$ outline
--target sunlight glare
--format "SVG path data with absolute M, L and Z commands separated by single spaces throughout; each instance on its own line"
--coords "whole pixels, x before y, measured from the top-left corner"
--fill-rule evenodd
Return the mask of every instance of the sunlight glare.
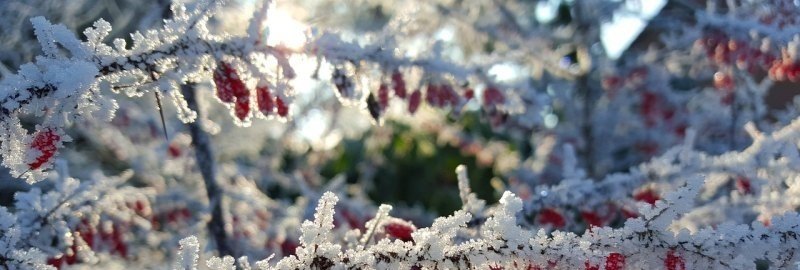
M 306 34 L 309 28 L 304 24 L 294 19 L 285 11 L 278 8 L 273 8 L 269 10 L 266 23 L 268 35 L 267 44 L 274 45 L 282 45 L 292 49 L 299 49 L 303 48 L 306 42 Z

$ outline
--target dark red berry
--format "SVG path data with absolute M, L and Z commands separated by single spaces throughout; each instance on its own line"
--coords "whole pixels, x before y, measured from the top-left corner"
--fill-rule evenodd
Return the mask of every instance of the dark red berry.
M 275 101 L 276 108 L 277 110 L 277 114 L 282 117 L 286 117 L 288 114 L 289 110 L 288 105 L 284 103 L 284 102 L 281 98 L 276 96 Z
M 35 160 L 28 164 L 30 170 L 34 170 L 39 168 L 46 163 L 48 163 L 54 156 L 58 150 L 56 145 L 61 139 L 60 135 L 52 128 L 45 128 L 35 134 L 33 139 L 30 145 L 30 149 L 39 151 L 39 155 L 35 159 Z
M 561 228 L 566 225 L 566 221 L 564 217 L 559 213 L 555 210 L 550 208 L 544 208 L 539 212 L 538 216 L 538 220 L 540 224 L 549 224 L 556 228 Z
M 399 239 L 403 241 L 412 241 L 412 233 L 416 230 L 413 226 L 404 222 L 391 222 L 384 225 L 384 230 L 388 236 Z
M 625 263 L 625 256 L 619 253 L 612 253 L 608 255 L 606 259 L 605 270 L 620 270 L 624 269 Z
M 216 87 L 216 96 L 223 102 L 229 103 L 234 102 L 234 97 L 243 95 L 246 90 L 246 87 L 244 83 L 238 75 L 235 69 L 229 64 L 225 62 L 220 62 L 214 72 L 213 77 Z
M 675 253 L 674 250 L 670 250 L 669 252 L 668 250 L 667 256 L 664 261 L 665 268 L 668 270 L 686 270 L 685 262 L 683 258 Z
M 407 93 L 406 92 L 406 85 L 401 72 L 397 70 L 395 71 L 394 71 L 391 77 L 394 93 L 397 96 L 401 98 L 406 98 Z
M 268 87 L 267 85 L 265 85 L 256 87 L 256 95 L 258 107 L 259 111 L 265 116 L 270 115 L 273 111 L 275 106 Z
M 418 89 L 417 91 L 413 92 L 409 98 L 408 105 L 408 109 L 409 113 L 414 114 L 418 109 L 421 102 L 421 93 Z
M 648 188 L 639 191 L 635 193 L 633 197 L 635 201 L 645 202 L 649 204 L 654 205 L 656 201 L 660 199 L 660 196 L 652 189 Z

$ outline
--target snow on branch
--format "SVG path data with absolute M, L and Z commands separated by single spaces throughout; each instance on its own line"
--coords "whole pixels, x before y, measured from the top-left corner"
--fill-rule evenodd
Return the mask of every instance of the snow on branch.
M 666 196 L 665 200 L 648 209 L 644 217 L 628 220 L 622 228 L 595 227 L 581 235 L 563 232 L 554 232 L 549 235 L 542 230 L 529 231 L 519 226 L 516 216 L 522 209 L 522 200 L 508 191 L 477 234 L 467 233 L 471 214 L 460 210 L 450 216 L 438 218 L 431 227 L 418 229 L 412 235 L 414 241 L 405 241 L 384 239 L 366 248 L 342 249 L 337 240 L 329 237 L 327 231 L 333 229 L 332 211 L 337 199 L 332 193 L 327 193 L 320 199 L 314 221 L 306 221 L 303 226 L 302 246 L 297 256 L 287 256 L 271 267 L 261 262 L 261 269 L 355 269 L 360 268 L 391 269 L 467 269 L 471 268 L 512 269 L 598 269 L 601 264 L 607 269 L 655 269 L 667 265 L 669 269 L 703 269 L 710 268 L 753 269 L 755 260 L 768 260 L 784 267 L 791 265 L 797 260 L 794 254 L 800 245 L 800 220 L 795 212 L 774 218 L 769 228 L 756 221 L 752 226 L 724 224 L 714 229 L 708 228 L 691 235 L 686 230 L 676 234 L 666 229 L 667 225 L 690 209 L 704 181 L 700 178 L 687 180 L 687 185 Z
M 503 85 L 493 83 L 478 71 L 442 60 L 438 54 L 424 60 L 396 56 L 391 44 L 376 44 L 363 46 L 343 40 L 333 33 L 323 33 L 308 43 L 305 50 L 267 45 L 261 32 L 270 2 L 265 2 L 256 11 L 245 36 L 214 35 L 208 28 L 206 21 L 220 9 L 219 1 L 199 1 L 191 11 L 180 4 L 172 4 L 173 19 L 165 20 L 163 27 L 132 34 L 133 45 L 129 47 L 123 39 L 114 39 L 112 47 L 103 42 L 112 30 L 109 23 L 101 19 L 84 31 L 85 40 L 81 40 L 62 25 L 52 24 L 42 17 L 36 17 L 31 20 L 43 51 L 35 62 L 22 65 L 17 73 L 0 82 L 0 121 L 7 132 L 24 136 L 4 137 L 3 144 L 14 145 L 3 151 L 4 165 L 12 170 L 13 174 L 34 181 L 42 178 L 65 138 L 59 135 L 47 142 L 55 146 L 51 152 L 29 154 L 31 136 L 19 127 L 18 118 L 23 115 L 32 115 L 42 119 L 37 132 L 60 132 L 73 122 L 90 117 L 110 121 L 118 106 L 113 94 L 124 93 L 130 96 L 138 96 L 154 91 L 172 98 L 178 110 L 178 117 L 185 122 L 193 122 L 197 114 L 189 108 L 179 89 L 180 84 L 214 82 L 218 101 L 229 107 L 236 123 L 246 126 L 256 117 L 288 117 L 293 93 L 287 82 L 297 77 L 288 59 L 293 55 L 303 54 L 337 63 L 344 61 L 356 64 L 364 62 L 378 65 L 383 72 L 391 73 L 391 84 L 383 83 L 375 95 L 370 88 L 354 89 L 352 74 L 336 69 L 333 80 L 338 95 L 362 103 L 376 120 L 380 120 L 392 96 L 408 100 L 408 109 L 412 114 L 422 101 L 438 107 L 448 106 L 457 110 L 475 95 L 470 87 L 457 92 L 448 78 L 453 78 L 463 85 L 472 77 L 491 85 L 484 93 L 484 107 L 489 111 L 508 110 L 503 104 L 510 101 L 498 88 Z M 424 101 L 420 89 L 409 94 L 401 67 L 419 67 L 435 80 L 422 82 L 428 84 Z M 270 61 L 278 62 L 275 69 Z
M 712 155 L 692 149 L 691 138 L 683 145 L 676 146 L 650 161 L 631 168 L 630 172 L 611 174 L 598 181 L 587 179 L 567 179 L 555 185 L 543 185 L 533 188 L 536 195 L 526 202 L 526 209 L 531 212 L 550 207 L 565 208 L 582 206 L 591 208 L 612 201 L 617 201 L 632 197 L 633 191 L 646 183 L 678 184 L 681 182 L 675 182 L 676 178 L 691 176 L 720 174 L 728 176 L 750 176 L 754 178 L 753 172 L 768 168 L 772 171 L 776 171 L 775 176 L 764 178 L 757 182 L 750 180 L 748 184 L 767 187 L 785 181 L 777 170 L 787 170 L 794 173 L 800 170 L 797 144 L 800 142 L 800 119 L 796 119 L 788 125 L 769 134 L 762 134 L 754 130 L 752 124 L 747 127 L 753 135 L 752 145 L 741 151 L 733 151 L 719 155 Z M 788 189 L 779 190 L 773 192 L 785 193 Z M 773 162 L 777 156 L 781 162 Z M 758 186 L 749 188 L 757 191 Z

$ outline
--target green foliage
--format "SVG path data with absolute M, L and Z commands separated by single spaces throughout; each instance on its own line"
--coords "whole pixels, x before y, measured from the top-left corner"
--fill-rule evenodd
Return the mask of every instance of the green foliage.
M 460 149 L 448 144 L 438 146 L 434 135 L 413 131 L 407 126 L 394 122 L 388 122 L 394 132 L 385 146 L 378 149 L 368 149 L 363 140 L 347 140 L 338 147 L 339 155 L 326 165 L 321 172 L 324 177 L 330 178 L 339 174 L 345 174 L 349 183 L 355 183 L 359 181 L 367 181 L 371 183 L 361 183 L 370 188 L 368 192 L 372 200 L 381 203 L 417 205 L 421 204 L 427 209 L 441 214 L 450 213 L 460 208 L 461 202 L 459 197 L 455 169 L 459 164 L 466 164 L 469 169 L 470 185 L 480 198 L 489 201 L 498 199 L 490 183 L 490 179 L 494 177 L 493 168 L 479 165 L 474 156 L 468 156 Z M 359 170 L 359 161 L 370 163 L 376 170 L 370 179 L 366 179 Z M 382 156 L 380 162 L 375 161 L 371 156 Z M 373 131 L 364 137 L 375 136 Z

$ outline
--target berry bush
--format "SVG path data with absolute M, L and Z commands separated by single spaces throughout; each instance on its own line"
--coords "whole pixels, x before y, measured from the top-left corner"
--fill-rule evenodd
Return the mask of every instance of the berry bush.
M 0 179 L 0 269 L 487 269 L 797 269 L 800 237 L 800 99 L 795 98 L 800 74 L 800 6 L 794 1 L 624 1 L 602 0 L 568 1 L 383 1 L 271 1 L 195 0 L 141 4 L 126 0 L 101 1 L 0 1 L 0 151 L 4 179 Z M 622 43 L 623 34 L 634 34 L 622 55 L 613 55 L 611 45 Z M 641 27 L 635 34 L 612 26 L 640 19 Z

